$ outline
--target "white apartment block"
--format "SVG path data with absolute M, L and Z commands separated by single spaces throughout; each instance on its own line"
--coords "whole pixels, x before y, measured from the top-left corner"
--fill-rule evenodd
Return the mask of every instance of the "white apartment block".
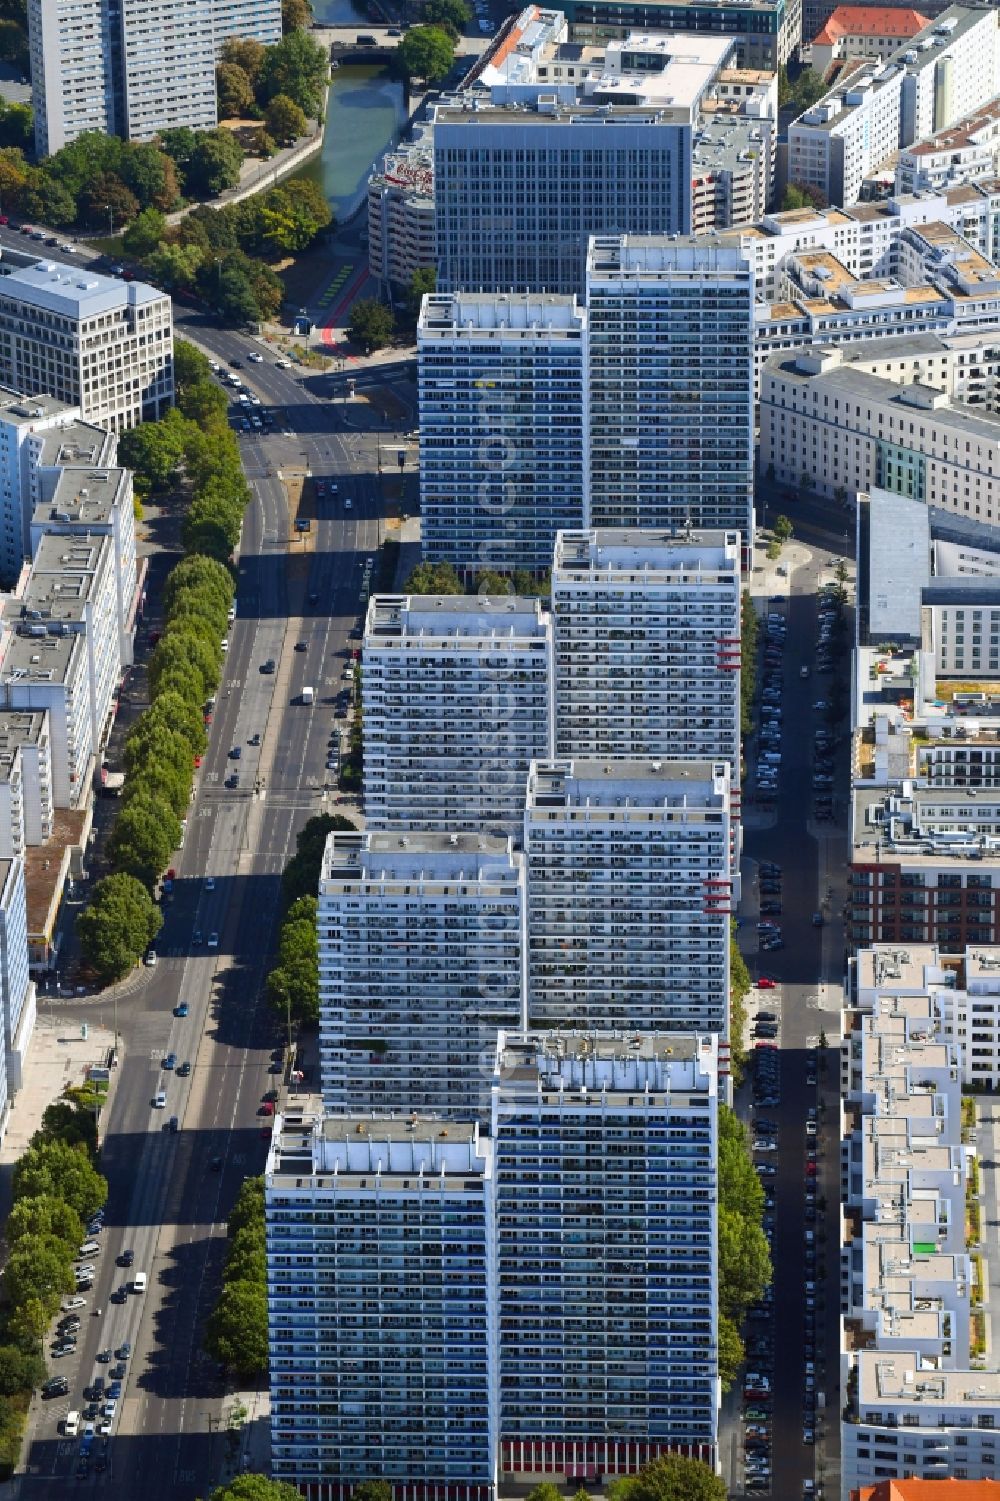
M 788 177 L 791 182 L 820 189 L 830 204 L 851 205 L 858 201 L 865 178 L 895 152 L 964 118 L 990 100 L 997 92 L 998 36 L 996 10 L 955 5 L 933 20 L 884 60 L 872 61 L 852 76 L 845 88 L 835 88 L 793 122 L 788 131 Z
M 482 1059 L 491 1053 L 498 1027 L 523 1023 L 522 935 L 525 873 L 510 840 L 482 833 L 332 833 L 327 840 L 319 887 L 320 1063 L 325 1108 L 338 1112 L 429 1110 L 463 1118 L 485 1117 L 486 1081 Z
M 108 0 L 27 0 L 27 19 L 36 151 L 39 158 L 49 156 L 87 130 L 109 135 L 117 130 L 114 97 L 110 82 L 112 74 L 112 37 L 108 22 Z
M 841 345 L 841 357 L 845 366 L 902 386 L 913 383 L 943 390 L 952 402 L 1000 414 L 1000 339 L 986 330 L 960 334 L 926 333 Z
M 0 858 L 7 860 L 23 857 L 26 846 L 41 846 L 52 836 L 55 810 L 53 799 L 51 750 L 47 715 L 43 712 L 23 712 L 0 709 Z
M 855 279 L 896 277 L 899 272 L 899 239 L 905 229 L 937 221 L 951 227 L 991 262 L 1000 258 L 997 221 L 1000 210 L 1000 184 L 986 182 L 946 188 L 940 193 L 921 192 L 914 195 L 897 195 L 887 200 L 825 209 L 805 208 L 766 215 L 755 222 L 707 234 L 707 242 L 740 249 L 753 269 L 755 293 L 760 302 L 782 298 L 787 287 L 783 272 L 790 256 L 828 250 Z
M 741 251 L 673 237 L 616 236 L 591 240 L 587 260 L 587 304 L 590 359 L 590 510 L 587 524 L 598 527 L 739 531 L 745 548 L 753 535 L 753 274 Z
M 780 483 L 796 485 L 805 480 L 810 488 L 825 496 L 849 498 L 878 486 L 975 522 L 1000 525 L 1000 419 L 950 401 L 945 391 L 929 386 L 881 379 L 844 363 L 840 349 L 826 347 L 772 358 L 763 369 L 760 406 L 760 466 Z
M 740 723 L 741 547 L 738 533 L 602 530 L 560 533 L 556 540 L 551 589 L 554 634 L 555 754 L 561 757 L 617 756 L 729 761 L 734 785 L 740 777 Z
M 939 191 L 951 185 L 996 178 L 1000 169 L 1000 98 L 994 98 L 965 118 L 954 123 L 950 127 L 912 145 L 899 153 L 895 174 L 895 190 L 900 193 L 912 193 L 919 190 Z
M 215 0 L 120 0 L 121 14 L 120 55 L 120 132 L 132 140 L 151 140 L 161 130 L 183 126 L 199 129 L 213 129 L 218 121 L 215 76 Z
M 962 1138 L 962 1048 L 942 1021 L 941 1009 L 954 1002 L 936 986 L 948 976 L 927 951 L 880 947 L 858 959 L 859 1007 L 843 1051 L 842 1172 L 841 1389 L 848 1399 L 841 1428 L 842 1495 L 897 1474 L 935 1480 L 992 1478 L 997 1473 L 1000 1382 L 994 1357 L 981 1358 L 971 1346 L 975 1328 L 987 1334 L 992 1314 L 989 1302 L 977 1310 L 973 1296 L 981 1272 L 966 1245 L 967 1150 Z
M 716 1464 L 719 1402 L 717 1330 L 717 1170 L 718 1038 L 669 1031 L 646 1036 L 561 1032 L 500 1035 L 494 1084 L 492 1130 L 495 1157 L 500 1345 L 500 1474 L 504 1481 L 529 1485 L 541 1474 L 557 1484 L 584 1484 L 633 1472 L 662 1452 L 679 1452 Z
M 521 834 L 528 769 L 533 758 L 549 756 L 552 744 L 551 619 L 537 598 L 493 597 L 376 596 L 369 602 L 362 656 L 365 820 L 368 828 L 397 832 L 415 829 Z
M 23 1086 L 25 1060 L 36 1018 L 36 996 L 34 983 L 29 979 L 29 965 L 24 862 L 19 858 L 1 858 L 0 863 L 0 1001 L 2 1005 L 4 1037 L 3 1096 L 0 1106 L 0 1135 L 6 1125 L 6 1115 L 10 1098 Z
M 225 43 L 231 39 L 253 38 L 265 46 L 274 46 L 282 40 L 282 11 L 281 0 L 214 0 L 214 41 L 216 60 L 220 57 Z
M 37 556 L 44 537 L 62 538 L 71 546 L 69 539 L 109 538 L 113 571 L 118 649 L 122 665 L 132 664 L 139 588 L 136 553 L 132 471 L 121 468 L 93 468 L 69 466 L 54 473 L 40 472 L 42 495 L 31 517 L 31 556 Z
M 447 561 L 464 571 L 528 569 L 540 573 L 549 568 L 556 531 L 583 524 L 586 506 L 587 464 L 587 315 L 574 298 L 564 296 L 459 293 L 425 296 L 418 325 L 422 554 L 430 561 Z
M 471 1123 L 444 1124 L 436 1117 L 325 1116 L 308 1108 L 278 1117 L 265 1171 L 272 1476 L 300 1488 L 311 1501 L 347 1501 L 358 1481 L 385 1481 L 407 1497 L 452 1497 L 456 1501 L 492 1501 L 496 1493 L 498 1351 L 494 1145 Z
M 30 556 L 30 519 L 37 491 L 37 471 L 48 434 L 54 431 L 57 436 L 80 415 L 78 409 L 43 394 L 27 398 L 13 392 L 0 392 L 0 575 L 9 583 L 16 579 L 25 559 Z
M 42 393 L 79 410 L 84 420 L 117 431 L 166 415 L 174 394 L 171 298 L 153 287 L 43 261 L 0 278 L 0 384 L 29 394 Z
M 96 749 L 103 745 L 110 730 L 117 688 L 122 675 L 121 628 L 118 606 L 119 593 L 112 542 L 109 537 L 49 535 L 40 540 L 22 599 L 18 632 L 29 640 L 78 633 L 86 641 L 92 742 Z
M 588 236 L 626 232 L 643 235 L 693 232 L 693 181 L 700 179 L 700 222 L 730 224 L 729 212 L 768 198 L 776 125 L 776 98 L 771 77 L 723 90 L 719 80 L 736 58 L 733 37 L 637 30 L 597 46 L 568 46 L 565 15 L 531 6 L 517 18 L 513 42 L 476 74 L 475 86 L 436 107 L 433 117 L 434 181 L 439 288 L 577 293 L 582 287 Z M 719 193 L 703 179 L 713 175 L 727 180 Z M 740 180 L 748 175 L 758 183 L 747 192 Z
M 729 929 L 733 891 L 730 839 L 730 777 L 727 762 L 609 759 L 544 761 L 533 766 L 528 781 L 524 840 L 527 881 L 527 961 L 528 1013 L 532 1025 L 633 1030 L 704 1028 L 728 1037 Z
M 73 808 L 85 802 L 89 795 L 99 747 L 94 743 L 87 644 L 82 634 L 37 637 L 19 634 L 10 640 L 0 668 L 0 700 L 5 708 L 18 711 L 46 711 L 49 717 L 53 800 L 56 808 Z

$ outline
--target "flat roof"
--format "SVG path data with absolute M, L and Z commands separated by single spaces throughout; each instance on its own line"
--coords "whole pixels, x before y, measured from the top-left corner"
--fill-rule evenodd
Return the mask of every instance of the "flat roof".
M 47 394 L 29 396 L 0 387 L 0 420 L 15 426 L 26 426 L 30 428 L 35 422 L 65 413 L 75 412 L 77 409 Z
M 71 465 L 98 465 L 101 459 L 114 456 L 117 445 L 115 436 L 99 426 L 78 419 L 41 433 L 39 465 L 45 467 L 63 467 Z
M 123 468 L 96 469 L 84 467 L 66 467 L 61 470 L 50 500 L 40 500 L 33 510 L 32 521 L 34 525 L 55 526 L 93 527 L 109 524 L 115 506 L 127 502 L 131 472 Z
M 72 319 L 84 319 L 131 306 L 169 299 L 160 290 L 142 282 L 129 282 L 69 266 L 62 262 L 40 261 L 33 265 L 15 270 L 0 278 L 0 299 L 8 296 L 44 310 Z
M 365 629 L 365 644 L 401 646 L 407 644 L 423 647 L 428 638 L 439 640 L 450 649 L 460 648 L 465 642 L 471 649 L 479 641 L 516 644 L 534 641 L 547 642 L 549 616 L 542 608 L 541 599 L 512 596 L 472 596 L 376 595 L 369 601 Z
M 568 578 L 580 578 L 608 571 L 627 572 L 645 577 L 657 573 L 693 575 L 700 578 L 706 572 L 720 571 L 738 582 L 740 565 L 740 534 L 736 531 L 709 530 L 684 532 L 654 529 L 598 528 L 588 531 L 559 531 L 556 536 L 552 571 Z
M 0 780 L 8 780 L 17 753 L 24 746 L 30 747 L 40 743 L 47 725 L 47 712 L 40 710 L 11 710 L 0 710 Z
M 508 336 L 516 333 L 546 335 L 563 333 L 579 338 L 587 326 L 587 311 L 572 294 L 472 293 L 433 293 L 425 299 L 419 321 L 419 333 L 424 335 L 442 332 L 452 336 L 479 337 L 485 332 Z
M 627 808 L 636 809 L 686 808 L 721 811 L 728 801 L 729 781 L 728 762 L 621 758 L 539 760 L 532 763 L 527 782 L 526 815 L 535 813 L 542 819 L 547 811 Z

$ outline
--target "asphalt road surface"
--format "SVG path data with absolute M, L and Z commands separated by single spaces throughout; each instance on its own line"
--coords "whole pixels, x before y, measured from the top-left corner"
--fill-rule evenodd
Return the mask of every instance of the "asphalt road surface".
M 334 805 L 324 765 L 334 721 L 332 704 L 348 655 L 348 633 L 358 617 L 363 561 L 376 552 L 380 521 L 374 442 L 346 429 L 359 412 L 330 399 L 323 383 L 246 358 L 255 343 L 189 319 L 189 331 L 219 362 L 241 359 L 243 381 L 280 414 L 273 436 L 242 436 L 244 463 L 255 494 L 244 525 L 237 604 L 211 735 L 183 847 L 174 862 L 179 876 L 158 944 L 159 961 L 118 1006 L 124 1056 L 107 1127 L 102 1166 L 111 1181 L 106 1230 L 75 1356 L 50 1363 L 72 1383 L 70 1397 L 31 1405 L 29 1467 L 16 1483 L 22 1496 L 62 1496 L 65 1487 L 128 1501 L 183 1501 L 207 1493 L 222 1456 L 218 1425 L 224 1393 L 219 1373 L 200 1351 L 202 1330 L 218 1281 L 227 1215 L 244 1177 L 261 1171 L 266 1153 L 266 1119 L 258 1114 L 262 1095 L 277 1079 L 267 1071 L 282 1030 L 261 992 L 275 937 L 280 876 L 305 818 Z M 107 1473 L 76 1480 L 78 1442 L 61 1438 L 59 1426 L 69 1408 L 83 1408 L 82 1388 L 108 1368 L 95 1362 L 98 1353 L 127 1339 L 133 1346 Z M 339 495 L 313 523 L 308 552 L 289 568 L 288 555 L 305 548 L 291 528 L 279 471 L 291 465 L 338 477 Z M 149 1291 L 113 1304 L 111 1295 L 142 1270 L 149 1274 Z M 240 789 L 225 789 L 230 748 L 242 745 Z M 193 1067 L 186 1079 L 160 1067 L 170 1050 Z M 131 1270 L 116 1268 L 115 1257 L 126 1247 L 135 1253 Z M 305 683 L 316 689 L 313 707 L 296 702 Z M 150 1105 L 160 1087 L 167 1091 L 164 1111 Z M 259 670 L 269 656 L 278 664 L 274 676 Z M 172 1015 L 180 999 L 190 1008 L 184 1020 Z M 179 1131 L 167 1129 L 171 1115 L 179 1116 Z M 261 747 L 247 744 L 259 732 Z

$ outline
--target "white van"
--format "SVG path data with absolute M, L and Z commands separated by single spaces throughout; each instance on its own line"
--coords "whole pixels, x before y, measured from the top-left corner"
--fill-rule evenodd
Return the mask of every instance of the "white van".
M 78 1256 L 83 1257 L 87 1257 L 95 1255 L 99 1253 L 101 1248 L 99 1243 L 95 1240 L 87 1240 L 79 1247 Z
M 132 1291 L 140 1295 L 146 1291 L 148 1278 L 146 1272 L 140 1272 L 135 1275 L 132 1284 Z
M 67 1415 L 64 1422 L 64 1434 L 68 1437 L 74 1437 L 78 1435 L 80 1422 L 80 1414 L 79 1410 L 70 1410 Z

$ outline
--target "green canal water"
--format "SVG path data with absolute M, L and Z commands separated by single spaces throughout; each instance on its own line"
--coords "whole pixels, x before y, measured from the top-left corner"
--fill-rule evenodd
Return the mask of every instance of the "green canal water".
M 338 222 L 343 223 L 364 201 L 368 176 L 373 165 L 398 138 L 406 117 L 403 83 L 376 65 L 342 64 L 332 75 L 322 150 L 294 176 L 315 181 L 321 186 Z M 321 19 L 321 7 L 317 6 L 317 18 Z

